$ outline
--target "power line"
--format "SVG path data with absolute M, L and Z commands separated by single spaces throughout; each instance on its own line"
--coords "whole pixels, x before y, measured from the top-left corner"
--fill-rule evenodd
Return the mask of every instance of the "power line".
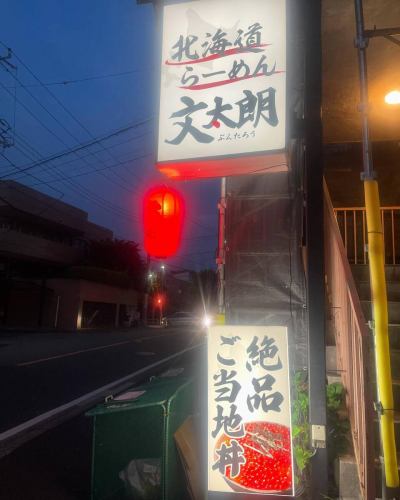
M 108 171 L 113 168 L 119 167 L 122 165 L 129 164 L 136 160 L 143 159 L 149 157 L 149 154 L 145 154 L 139 156 L 130 158 L 124 161 L 120 161 L 115 164 L 107 164 L 102 167 L 98 168 L 90 168 L 85 171 L 79 171 L 73 175 L 69 175 L 63 174 L 63 177 L 59 180 L 55 180 L 52 182 L 59 182 L 87 175 L 95 174 L 102 171 Z M 43 170 L 39 171 L 43 174 L 48 174 L 50 169 L 57 168 L 60 172 L 59 168 L 60 166 L 71 162 L 65 162 L 60 165 L 56 165 L 56 167 L 53 165 L 49 166 Z M 113 183 L 119 185 L 122 189 L 126 190 L 131 193 L 133 193 L 124 185 L 120 184 L 115 179 Z M 48 182 L 44 181 L 40 181 L 30 186 L 34 187 Z M 22 177 L 28 174 L 27 172 L 21 173 Z M 19 147 L 26 147 L 21 144 L 20 143 Z M 17 151 L 18 150 L 18 146 L 16 146 Z M 128 181 L 125 182 L 129 185 Z
M 39 202 L 48 209 L 42 211 L 37 215 L 42 215 L 49 209 L 53 210 L 64 215 L 66 215 L 62 211 L 55 206 L 56 202 L 61 200 L 65 195 L 65 193 L 55 188 L 48 182 L 42 182 L 47 185 L 56 192 L 61 193 L 61 196 L 60 196 L 54 200 L 54 203 L 46 203 L 43 201 Z M 18 188 L 19 187 L 8 184 L 8 187 L 23 194 L 25 196 L 27 196 L 37 201 L 37 198 L 26 191 Z M 16 168 L 18 168 L 16 164 L 14 163 L 7 157 L 1 152 L 0 155 L 12 165 Z M 41 180 L 33 174 L 29 173 L 28 175 L 36 179 Z M 92 202 L 96 203 L 95 201 Z M 119 214 L 116 215 L 120 216 Z
M 99 139 L 93 137 L 83 124 L 77 120 L 61 102 L 51 93 L 52 96 L 75 121 L 79 123 L 82 128 L 91 136 L 93 140 L 86 144 L 82 145 L 75 149 L 71 149 L 70 152 L 65 151 L 60 155 L 55 155 L 40 162 L 38 162 L 23 169 L 24 170 L 31 169 L 43 164 L 63 155 L 78 151 L 84 147 L 89 147 L 90 145 L 97 144 L 101 141 L 120 134 L 147 122 L 151 120 L 146 120 L 134 125 L 115 132 Z M 65 128 L 49 110 L 42 105 L 31 92 L 27 91 L 31 96 L 45 111 L 49 113 L 52 118 L 71 136 L 76 140 L 79 140 Z M 126 188 L 127 180 L 119 174 L 114 173 L 114 175 L 119 175 L 124 184 L 121 184 L 116 181 L 106 176 L 105 177 L 119 187 L 130 192 L 130 190 Z M 127 162 L 121 162 L 117 159 L 117 163 L 112 166 L 114 167 L 120 165 L 124 167 Z M 103 169 L 97 169 L 98 172 L 105 170 L 109 167 L 107 166 Z M 108 148 L 106 148 L 101 144 L 103 151 L 108 151 Z M 23 64 L 21 60 L 17 58 L 31 73 L 34 76 L 27 66 Z M 13 173 L 8 172 L 5 176 L 8 176 Z M 88 156 L 97 154 L 92 152 Z M 104 161 L 101 159 L 99 160 L 105 165 Z M 109 153 L 112 157 L 115 161 L 115 157 Z M 18 169 L 18 173 L 21 173 L 21 169 Z
M 102 169 L 99 173 L 110 182 L 121 189 L 133 194 L 131 190 L 125 186 L 130 183 L 121 175 L 115 172 L 113 178 L 108 177 Z M 82 122 L 72 114 L 69 110 L 46 86 L 45 89 L 51 96 L 72 119 L 94 140 L 96 139 Z M 24 87 L 24 90 L 54 119 L 61 128 L 67 132 L 69 136 L 79 143 L 79 139 L 73 134 L 56 118 L 54 114 L 37 99 L 29 90 Z M 43 83 L 22 60 L 15 54 L 13 55 L 31 75 L 41 84 Z M 104 165 L 105 165 L 105 161 L 97 156 L 96 153 L 91 152 L 90 154 Z M 103 144 L 99 143 L 99 144 L 115 161 L 115 157 L 109 151 L 104 148 Z M 122 184 L 116 180 L 114 177 L 117 177 L 122 181 Z M 12 76 L 21 84 L 21 83 L 13 74 Z M 66 143 L 57 136 L 60 141 L 64 144 Z M 84 158 L 84 162 L 88 165 L 90 164 Z M 7 72 L 9 70 L 5 68 Z
M 50 129 L 39 119 L 30 111 L 28 107 L 17 98 L 16 97 L 16 102 L 17 102 L 24 108 L 26 112 L 42 125 L 42 127 L 46 130 L 52 135 L 58 139 L 59 139 L 55 133 Z M 14 97 L 12 93 L 0 82 L 0 86 L 13 98 Z
M 119 142 L 108 147 L 113 148 L 140 138 L 148 134 L 142 134 L 137 136 L 132 137 L 126 141 Z M 79 156 L 78 158 L 74 158 L 58 164 L 56 165 L 59 167 L 73 163 L 74 163 L 80 160 Z M 42 161 L 36 162 L 38 167 L 52 161 L 52 157 L 53 155 L 49 157 Z M 17 142 L 21 142 L 28 143 L 21 134 L 16 134 Z M 46 172 L 51 166 L 40 170 L 41 173 Z M 25 172 L 25 168 L 23 165 L 21 168 Z M 125 160 L 119 160 L 124 164 Z M 87 155 L 82 158 L 85 158 L 91 155 Z M 10 171 L 9 174 L 13 174 Z M 67 153 L 64 154 L 67 155 Z
M 31 88 L 35 87 L 39 87 L 43 85 L 47 87 L 56 86 L 65 86 L 73 84 L 85 82 L 111 78 L 130 75 L 139 73 L 147 71 L 153 71 L 155 68 L 144 68 L 142 69 L 134 70 L 130 70 L 122 72 L 111 73 L 102 75 L 97 75 L 86 77 L 66 80 L 62 80 L 50 82 L 43 82 L 43 84 L 22 84 L 26 87 L 30 87 Z
M 112 168 L 114 168 L 126 163 L 127 164 L 131 163 L 133 161 L 148 158 L 152 153 L 150 154 L 146 154 L 137 157 L 131 158 L 123 162 L 121 162 L 117 164 L 113 164 L 109 165 L 99 168 L 86 171 L 77 173 L 73 175 L 67 176 L 65 176 L 65 180 L 71 179 L 84 176 L 87 175 L 93 174 L 104 170 L 108 170 Z M 32 185 L 35 186 L 42 184 L 42 182 L 38 182 L 38 183 Z M 128 189 L 125 187 L 124 185 L 124 189 Z M 131 192 L 130 189 L 129 192 Z
M 14 53 L 13 54 L 17 60 L 46 91 L 69 116 L 95 141 L 95 138 L 88 128 L 72 113 L 52 91 L 43 84 L 43 83 L 35 73 Z M 109 150 L 104 150 L 115 160 L 115 159 Z M 68 131 L 67 131 L 73 138 L 79 142 L 77 138 L 72 134 Z M 127 182 L 121 175 L 120 179 L 124 182 Z M 100 147 L 104 147 L 102 143 L 99 143 Z M 118 185 L 113 179 L 110 179 L 113 182 Z M 104 176 L 109 179 L 105 174 L 101 173 Z M 114 173 L 117 177 L 120 174 Z M 105 164 L 101 158 L 102 163 Z M 3 46 L 6 45 L 2 42 Z
M 18 168 L 18 173 L 32 169 L 55 160 L 67 154 L 76 154 L 80 160 L 84 160 L 89 167 L 93 167 L 85 159 L 86 157 L 79 156 L 77 152 L 94 144 L 99 144 L 103 151 L 106 151 L 117 163 L 111 166 L 106 165 L 103 159 L 99 159 L 96 155 L 102 151 L 91 152 L 88 156 L 94 156 L 97 160 L 102 162 L 104 166 L 103 168 L 82 172 L 76 175 L 67 177 L 59 172 L 58 167 L 51 167 L 59 174 L 60 178 L 54 182 L 68 183 L 72 188 L 81 192 L 87 192 L 86 197 L 93 200 L 97 198 L 101 203 L 113 207 L 114 210 L 121 211 L 125 210 L 92 192 L 75 181 L 70 181 L 71 178 L 96 172 L 101 172 L 115 166 L 123 166 L 128 162 L 122 162 L 115 158 L 105 146 L 100 142 L 106 138 L 99 139 L 94 137 L 85 125 L 77 118 L 72 113 L 46 86 L 18 56 L 14 54 L 15 57 L 26 70 L 39 82 L 39 86 L 43 87 L 66 113 L 93 139 L 85 144 L 80 143 L 79 139 L 66 128 L 55 115 L 44 106 L 26 87 L 18 78 L 12 75 L 30 96 L 39 104 L 66 133 L 79 143 L 78 147 L 72 148 L 47 158 L 42 158 L 33 164 L 22 168 Z M 32 116 L 49 132 L 65 145 L 67 144 L 56 134 L 52 131 L 39 119 L 22 103 L 21 104 L 24 108 Z M 122 189 L 132 193 L 132 191 L 126 187 L 127 181 L 121 176 L 119 176 L 124 184 L 118 183 L 115 179 L 111 179 L 102 173 L 105 178 Z M 209 227 L 203 225 L 195 220 L 192 221 L 201 228 L 209 229 Z M 4 85 L 0 84 L 8 93 L 10 93 Z M 114 135 L 121 133 L 123 131 L 117 131 Z M 47 183 L 40 179 L 40 183 Z M 151 120 L 146 120 L 142 124 Z M 144 156 L 136 158 L 137 160 Z M 99 204 L 98 200 L 95 204 Z M 140 125 L 136 124 L 135 127 Z
M 111 212 L 114 215 L 125 218 L 132 221 L 136 221 L 139 218 L 135 217 L 135 218 L 121 207 L 112 203 L 96 194 L 91 192 L 77 182 L 75 187 L 72 182 L 65 178 L 63 174 L 55 167 L 54 169 L 59 178 L 52 181 L 53 182 L 61 182 L 64 187 L 78 194 L 81 198 L 83 196 L 96 205 L 109 213 Z M 34 178 L 44 184 L 52 187 L 50 181 L 44 181 L 30 173 L 25 174 Z M 40 154 L 34 147 L 29 145 L 30 149 L 34 152 L 29 155 L 24 155 L 31 159 L 33 154 L 40 157 Z M 14 167 L 18 169 L 18 166 L 6 158 Z M 59 192 L 59 189 L 51 188 Z
M 55 160 L 74 153 L 83 150 L 96 144 L 135 129 L 152 120 L 148 119 L 122 128 L 103 136 L 96 138 L 95 140 L 89 141 L 73 148 L 56 153 L 34 163 L 26 166 L 21 167 L 23 172 L 30 170 Z M 112 148 L 143 137 L 152 132 L 145 132 L 126 141 L 121 142 L 109 147 Z M 58 165 L 59 166 L 77 161 L 88 156 L 92 156 L 89 154 L 84 157 L 77 157 L 77 158 Z
M 61 192 L 63 197 L 65 194 L 51 185 L 55 181 L 49 182 L 51 181 L 44 181 L 33 174 L 29 173 L 25 174 L 35 179 L 48 186 L 52 189 L 59 192 Z M 16 168 L 18 168 L 19 167 L 8 158 L 3 155 L 2 155 L 10 164 Z M 20 152 L 26 156 L 28 158 L 32 158 L 31 154 L 24 152 L 21 148 Z M 90 200 L 95 204 L 99 205 L 99 203 L 95 200 Z M 64 179 L 60 176 L 60 180 L 64 185 Z M 111 207 L 105 207 L 106 211 L 110 211 Z M 77 191 L 81 197 L 81 193 L 75 188 L 75 192 Z M 102 205 L 101 208 L 105 208 Z M 68 185 L 66 187 L 68 190 Z M 117 214 L 120 215 L 122 214 Z
M 129 164 L 133 162 L 138 160 L 143 159 L 150 157 L 154 153 L 147 153 L 134 157 L 128 158 L 127 160 L 121 161 L 115 164 L 106 165 L 103 167 L 92 169 L 85 171 L 76 173 L 72 175 L 64 175 L 62 179 L 53 181 L 54 182 L 58 182 L 96 173 L 102 171 L 107 170 L 118 167 L 122 165 Z M 20 144 L 15 148 L 19 151 L 19 147 L 29 148 L 35 152 L 35 151 L 30 144 L 17 134 L 18 138 L 18 143 L 22 142 L 28 145 Z M 44 184 L 49 184 L 45 181 L 41 181 L 31 185 L 33 187 Z M 125 190 L 132 194 L 132 191 L 124 185 L 119 186 Z M 75 161 L 79 160 L 79 158 L 77 159 L 62 163 L 61 165 L 57 165 L 57 168 L 65 164 Z M 20 169 L 21 176 L 28 175 L 28 173 L 23 171 L 23 169 Z M 10 173 L 3 175 L 3 177 L 8 177 Z M 39 173 L 47 173 L 46 169 Z M 13 171 L 11 174 L 15 174 Z M 21 178 L 17 178 L 17 180 Z
M 16 164 L 13 163 L 4 153 L 0 153 L 0 157 L 1 156 L 11 165 L 16 168 L 18 168 Z M 57 192 L 61 194 L 60 199 L 66 194 L 50 185 L 49 186 L 50 188 Z M 42 180 L 32 174 L 28 174 L 31 176 L 35 179 L 38 180 Z
M 68 185 L 71 185 L 70 189 L 74 189 L 81 194 L 86 192 L 85 196 L 98 206 L 109 211 L 112 210 L 122 211 L 118 214 L 133 220 L 130 215 L 127 216 L 123 213 L 125 210 L 118 206 L 113 204 L 107 200 L 92 192 L 88 189 L 79 184 L 77 181 L 72 181 L 78 186 L 74 188 L 73 182 L 68 180 L 61 177 L 61 180 L 66 181 Z M 45 125 L 35 114 L 30 111 L 30 109 L 18 100 L 18 101 L 29 114 L 37 121 L 48 131 L 61 142 L 65 145 L 67 144 L 56 134 Z M 39 102 L 40 106 L 43 107 L 52 117 L 52 113 L 50 112 L 34 97 L 35 100 Z M 0 86 L 3 87 L 6 92 L 10 94 L 9 90 L 0 82 Z M 52 168 L 60 175 L 62 175 L 58 170 L 56 166 Z M 108 204 L 108 208 L 105 208 L 104 204 Z M 40 153 L 37 153 L 42 160 Z M 0 179 L 5 177 L 3 175 Z M 74 154 L 78 154 L 75 151 Z M 31 94 L 28 90 L 27 92 Z
M 28 89 L 24 88 L 24 89 L 34 100 L 34 101 L 38 103 L 41 108 L 45 110 L 62 129 L 66 131 L 67 134 L 79 143 L 79 139 L 66 128 L 51 111 L 48 110 Z M 35 114 L 29 113 L 40 123 L 55 137 L 63 144 L 67 146 L 64 140 L 62 139 L 45 125 Z M 101 171 L 101 175 L 105 176 L 106 179 L 111 182 L 120 187 L 121 185 L 115 182 L 115 180 L 108 177 Z M 101 159 L 99 160 L 96 156 L 94 152 L 90 154 L 96 158 L 96 160 L 101 161 L 104 165 L 104 161 Z M 4 90 L 6 90 L 10 95 L 10 93 L 0 81 L 0 84 Z M 90 165 L 87 160 L 83 158 L 84 162 L 88 165 Z M 79 156 L 77 152 L 73 150 L 73 153 Z M 13 74 L 12 77 L 19 81 Z M 9 72 L 7 68 L 4 69 Z M 26 106 L 23 107 L 28 110 Z

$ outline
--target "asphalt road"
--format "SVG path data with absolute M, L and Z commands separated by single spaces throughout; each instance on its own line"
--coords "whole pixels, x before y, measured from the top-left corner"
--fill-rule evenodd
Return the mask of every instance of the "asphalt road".
M 182 329 L 172 329 L 158 330 L 138 328 L 128 332 L 64 334 L 21 334 L 0 338 L 0 370 L 2 393 L 2 402 L 0 416 L 0 432 L 11 428 L 33 417 L 85 394 L 167 356 L 183 349 L 199 339 L 198 334 Z M 90 497 L 90 477 L 92 420 L 81 415 L 24 444 L 12 453 L 0 460 L 0 498 L 7 500 L 85 500 Z M 194 352 L 173 362 L 170 367 L 185 367 L 186 371 L 192 372 L 198 365 L 198 353 Z
M 105 385 L 187 347 L 196 339 L 195 333 L 182 328 L 153 329 L 137 328 L 128 332 L 48 334 L 21 334 L 0 338 L 0 371 L 2 407 L 0 414 L 0 433 L 34 417 Z

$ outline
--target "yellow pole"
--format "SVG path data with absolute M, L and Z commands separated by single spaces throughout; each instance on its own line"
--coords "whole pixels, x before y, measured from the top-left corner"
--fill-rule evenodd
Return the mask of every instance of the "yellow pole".
M 390 353 L 388 331 L 388 318 L 387 297 L 384 261 L 384 247 L 378 185 L 377 180 L 364 180 L 364 187 L 368 236 L 368 248 L 374 328 L 375 344 L 376 374 L 380 406 L 379 417 L 381 440 L 383 452 L 385 476 L 387 486 L 393 488 L 399 486 L 394 426 L 394 411 Z
M 224 325 L 225 323 L 225 313 L 220 313 L 216 315 L 215 325 Z

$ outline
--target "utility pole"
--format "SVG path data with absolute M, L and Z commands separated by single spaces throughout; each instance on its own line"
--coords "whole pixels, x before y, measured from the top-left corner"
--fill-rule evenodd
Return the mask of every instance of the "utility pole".
M 147 254 L 145 270 L 145 290 L 144 297 L 142 315 L 143 313 L 142 322 L 145 326 L 147 326 L 148 322 L 148 314 L 149 296 L 151 289 L 151 259 L 150 255 Z
M 10 135 L 11 127 L 7 120 L 0 118 L 0 148 L 5 149 L 14 145 L 14 138 Z M 7 48 L 7 54 L 0 57 L 0 66 L 3 66 L 8 71 L 7 67 L 15 71 L 17 68 L 9 61 L 12 57 L 12 50 L 9 48 Z M 14 123 L 15 121 L 15 112 L 14 114 Z M 15 129 L 15 122 L 14 127 Z
M 16 70 L 16 66 L 15 66 L 11 63 L 9 61 L 12 57 L 12 52 L 11 48 L 7 48 L 7 55 L 3 56 L 0 57 L 0 63 L 8 66 L 14 70 Z
M 7 120 L 0 118 L 0 148 L 1 148 L 5 149 L 14 145 L 14 143 L 13 139 L 10 135 L 11 127 L 7 121 Z
M 311 460 L 311 482 L 310 489 L 313 500 L 326 498 L 328 491 L 328 470 L 326 440 L 326 382 L 325 335 L 325 306 L 324 261 L 323 202 L 322 126 L 321 113 L 322 90 L 321 37 L 321 0 L 309 0 L 303 2 L 304 22 L 304 32 L 306 36 L 305 69 L 305 148 L 307 211 L 306 216 L 307 251 L 307 295 L 309 343 L 309 415 L 311 430 L 311 445 L 316 451 Z

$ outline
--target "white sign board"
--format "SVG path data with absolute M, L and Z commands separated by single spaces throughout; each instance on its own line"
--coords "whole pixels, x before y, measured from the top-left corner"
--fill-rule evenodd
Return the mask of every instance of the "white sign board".
M 250 155 L 284 150 L 286 145 L 286 0 L 202 0 L 163 6 L 162 62 L 159 116 L 158 163 L 240 155 Z
M 294 486 L 291 428 L 291 412 L 288 355 L 287 329 L 283 327 L 249 326 L 224 326 L 210 327 L 208 339 L 208 491 L 213 492 L 235 492 L 293 496 Z

